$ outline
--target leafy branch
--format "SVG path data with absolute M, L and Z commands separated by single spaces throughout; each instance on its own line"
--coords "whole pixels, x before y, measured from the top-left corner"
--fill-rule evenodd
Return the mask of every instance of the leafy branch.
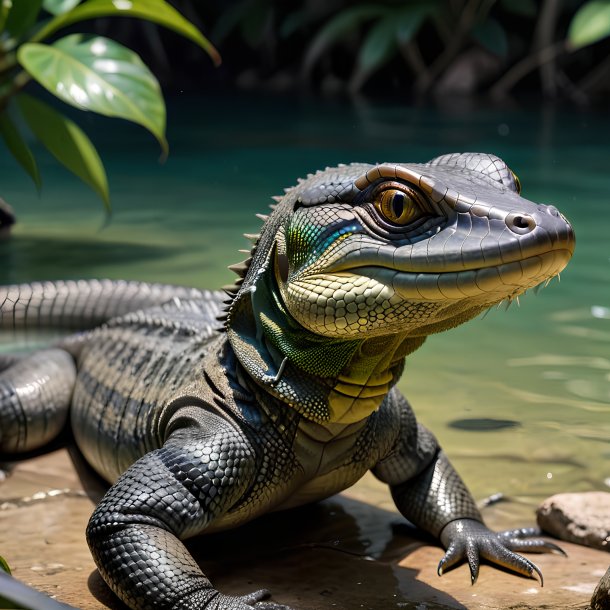
M 93 144 L 78 125 L 48 104 L 21 91 L 32 79 L 62 101 L 78 109 L 127 120 L 143 126 L 157 138 L 164 157 L 169 150 L 165 135 L 166 121 L 166 108 L 158 81 L 136 53 L 108 37 L 73 34 L 48 42 L 61 30 L 76 23 L 102 17 L 130 17 L 145 20 L 170 29 L 195 43 L 207 53 L 216 64 L 220 63 L 218 52 L 199 30 L 164 0 L 26 0 L 15 0 L 0 4 L 0 132 L 8 149 L 39 189 L 41 185 L 40 173 L 34 155 L 21 131 L 21 118 L 31 132 L 61 164 L 91 187 L 100 197 L 109 211 L 110 205 L 108 183 L 104 166 Z
M 378 2 L 345 3 L 344 8 L 322 18 L 303 55 L 302 75 L 310 81 L 317 65 L 322 63 L 327 72 L 332 63 L 331 52 L 335 47 L 344 46 L 354 58 L 351 73 L 346 82 L 351 92 L 359 91 L 371 77 L 397 56 L 401 57 L 414 76 L 411 90 L 420 94 L 430 92 L 466 50 L 476 44 L 497 58 L 495 72 L 484 81 L 493 97 L 505 95 L 523 78 L 534 70 L 540 70 L 544 92 L 548 95 L 555 95 L 558 83 L 565 89 L 570 84 L 556 61 L 610 37 L 610 0 L 587 0 L 575 12 L 557 0 L 544 0 L 540 6 L 533 0 L 414 0 L 407 2 L 384 0 Z M 534 42 L 528 52 L 521 51 L 526 45 L 522 36 L 506 30 L 504 17 L 534 26 Z M 594 69 L 572 89 L 584 90 L 592 87 L 610 72 L 610 59 Z M 306 19 L 304 10 L 287 16 L 292 31 L 311 27 L 311 19 Z M 431 38 L 441 45 L 437 54 L 430 54 Z M 563 23 L 568 23 L 567 34 L 560 31 Z M 571 95 L 578 98 L 578 91 L 567 91 Z

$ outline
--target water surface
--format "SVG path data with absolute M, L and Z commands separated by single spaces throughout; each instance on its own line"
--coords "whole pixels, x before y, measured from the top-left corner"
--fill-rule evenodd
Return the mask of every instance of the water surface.
M 207 97 L 170 99 L 169 116 L 170 157 L 165 164 L 157 163 L 158 150 L 149 134 L 127 124 L 86 115 L 76 116 L 98 145 L 109 172 L 114 211 L 109 224 L 93 194 L 41 152 L 44 185 L 41 198 L 4 151 L 0 151 L 1 196 L 13 205 L 20 219 L 10 242 L 0 244 L 0 283 L 45 279 L 99 277 L 140 279 L 216 288 L 233 280 L 226 266 L 241 259 L 237 249 L 249 247 L 241 233 L 259 230 L 255 212 L 264 212 L 271 198 L 307 173 L 336 163 L 394 161 L 423 162 L 439 154 L 457 151 L 487 151 L 503 157 L 520 177 L 526 198 L 556 205 L 573 223 L 577 237 L 576 254 L 565 272 L 537 295 L 529 294 L 507 311 L 500 309 L 448 333 L 431 338 L 410 360 L 400 386 L 410 399 L 419 418 L 433 430 L 478 498 L 500 491 L 530 506 L 552 492 L 609 489 L 610 476 L 610 269 L 608 150 L 609 116 L 554 109 L 422 109 L 390 104 L 361 104 L 255 97 L 225 98 Z

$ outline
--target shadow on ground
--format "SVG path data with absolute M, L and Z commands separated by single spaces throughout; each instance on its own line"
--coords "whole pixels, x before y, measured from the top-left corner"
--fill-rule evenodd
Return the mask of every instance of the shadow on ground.
M 413 610 L 487 610 L 505 608 L 564 610 L 585 608 L 600 577 L 606 572 L 608 553 L 561 542 L 569 558 L 543 554 L 534 558 L 545 576 L 545 586 L 485 564 L 475 587 L 471 586 L 467 566 L 462 565 L 439 578 L 435 571 L 443 551 L 406 526 L 404 519 L 380 504 L 390 497 L 378 495 L 378 482 L 367 476 L 348 492 L 316 505 L 269 515 L 239 529 L 193 539 L 188 545 L 216 586 L 225 593 L 239 594 L 265 587 L 272 591 L 274 599 L 298 610 L 387 610 L 402 608 Z M 0 552 L 8 561 L 17 579 L 82 610 L 99 610 L 106 606 L 118 610 L 124 608 L 100 579 L 85 540 L 85 528 L 94 507 L 106 487 L 79 458 L 71 460 L 65 447 L 9 464 L 9 475 L 0 487 Z M 508 502 L 501 512 L 498 505 L 486 509 L 486 515 L 497 530 L 515 526 L 504 511 L 512 514 L 519 506 Z
M 394 526 L 401 521 L 397 515 L 359 501 L 343 497 L 337 497 L 314 505 L 268 515 L 238 529 L 196 538 L 188 542 L 189 549 L 217 588 L 227 594 L 242 594 L 261 588 L 269 588 L 275 601 L 287 604 L 296 610 L 351 609 L 386 610 L 393 608 L 422 608 L 422 600 L 427 610 L 466 609 L 463 605 L 450 595 L 417 580 L 418 570 L 398 566 L 401 559 L 424 544 L 423 538 L 416 538 L 416 531 Z M 92 572 L 88 580 L 89 591 L 101 603 L 117 610 L 124 608 L 114 597 L 97 572 Z M 97 486 L 91 495 L 98 496 Z

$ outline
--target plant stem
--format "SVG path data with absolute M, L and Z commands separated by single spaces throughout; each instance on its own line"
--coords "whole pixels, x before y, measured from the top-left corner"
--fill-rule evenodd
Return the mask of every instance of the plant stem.
M 8 71 L 16 66 L 17 66 L 17 62 L 16 53 L 8 53 L 8 54 L 0 56 L 0 74 Z
M 27 84 L 31 80 L 31 76 L 24 70 L 17 74 L 10 84 L 10 87 L 0 93 L 0 112 L 4 112 L 11 97 L 19 93 Z
M 503 98 L 515 85 L 519 81 L 530 72 L 543 64 L 553 60 L 559 55 L 567 51 L 568 49 L 566 41 L 562 40 L 550 45 L 527 56 L 511 67 L 493 86 L 490 90 L 491 97 L 498 98 Z
M 607 58 L 586 74 L 577 84 L 578 89 L 586 93 L 594 91 L 597 86 L 603 82 L 607 82 L 606 79 L 610 73 L 610 57 Z
M 534 34 L 534 41 L 532 50 L 535 52 L 540 51 L 552 45 L 559 8 L 560 0 L 545 0 L 541 9 Z M 554 57 L 539 65 L 539 68 L 543 92 L 550 97 L 555 97 L 557 90 L 557 77 L 554 59 Z
M 477 17 L 482 17 L 478 14 L 480 8 L 485 4 L 485 0 L 468 0 L 465 5 L 462 11 L 458 22 L 451 38 L 443 53 L 439 56 L 426 73 L 421 76 L 415 83 L 415 90 L 421 94 L 427 92 L 432 85 L 435 79 L 447 68 L 463 45 L 466 35 L 471 29 Z M 489 5 L 485 8 L 489 11 Z
M 414 72 L 418 79 L 426 79 L 428 70 L 424 60 L 420 52 L 419 47 L 414 39 L 413 39 L 405 43 L 401 41 L 398 45 L 399 50 L 405 62 L 411 69 Z

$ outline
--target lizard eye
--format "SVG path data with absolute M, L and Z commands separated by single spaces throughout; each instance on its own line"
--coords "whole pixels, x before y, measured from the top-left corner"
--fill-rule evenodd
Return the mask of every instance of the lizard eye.
M 404 185 L 391 185 L 377 191 L 374 197 L 374 204 L 376 209 L 385 220 L 397 225 L 406 225 L 422 216 L 423 212 L 413 191 Z

